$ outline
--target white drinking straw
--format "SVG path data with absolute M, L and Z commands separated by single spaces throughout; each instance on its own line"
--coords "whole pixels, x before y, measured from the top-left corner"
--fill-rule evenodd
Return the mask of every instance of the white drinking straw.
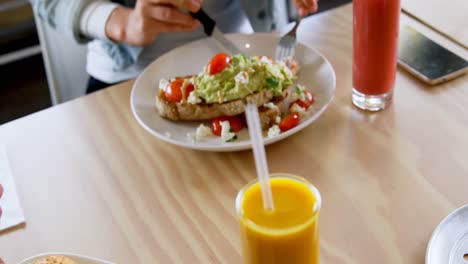
M 257 173 L 261 187 L 264 209 L 267 211 L 274 211 L 274 206 L 271 188 L 269 178 L 269 174 L 264 145 L 263 140 L 262 132 L 258 110 L 257 106 L 252 104 L 248 104 L 245 111 L 246 115 L 249 133 L 254 155 Z

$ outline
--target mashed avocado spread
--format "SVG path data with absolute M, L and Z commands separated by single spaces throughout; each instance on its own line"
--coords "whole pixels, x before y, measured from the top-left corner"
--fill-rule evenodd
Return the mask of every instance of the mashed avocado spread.
M 203 99 L 207 103 L 220 103 L 243 98 L 255 92 L 265 89 L 271 89 L 275 96 L 281 96 L 284 89 L 290 86 L 293 82 L 294 77 L 289 68 L 283 62 L 273 63 L 266 57 L 247 57 L 242 54 L 232 56 L 230 65 L 221 72 L 211 76 L 206 69 L 198 75 L 194 80 L 195 86 L 195 92 L 197 96 Z

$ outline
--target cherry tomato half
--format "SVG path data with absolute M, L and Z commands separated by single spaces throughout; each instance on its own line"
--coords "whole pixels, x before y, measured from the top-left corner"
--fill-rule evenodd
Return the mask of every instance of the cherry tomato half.
M 304 91 L 305 97 L 305 101 L 299 100 L 295 101 L 294 103 L 298 104 L 301 107 L 307 110 L 315 101 L 312 94 L 308 91 Z
M 231 62 L 231 58 L 225 53 L 218 53 L 218 54 L 214 56 L 208 64 L 209 74 L 212 75 L 222 72 L 225 68 L 229 66 Z
M 241 130 L 245 127 L 245 124 L 240 116 L 224 116 L 220 117 L 214 118 L 211 125 L 213 134 L 217 136 L 221 136 L 222 126 L 221 127 L 221 122 L 225 121 L 229 121 L 231 129 L 236 133 L 237 132 Z
M 187 99 L 192 91 L 194 91 L 195 88 L 193 84 L 191 83 L 190 83 L 186 86 L 185 93 L 185 99 Z
M 165 96 L 168 101 L 173 102 L 180 102 L 182 98 L 182 93 L 181 89 L 184 81 L 183 79 L 177 79 L 173 81 L 166 87 L 165 92 Z
M 180 102 L 182 98 L 182 88 L 184 81 L 184 79 L 177 79 L 173 81 L 172 81 L 165 90 L 165 95 L 167 100 L 171 102 Z M 183 98 L 187 99 L 190 93 L 195 89 L 193 84 L 189 83 L 186 87 L 185 93 L 185 97 Z
M 279 127 L 282 132 L 288 131 L 289 130 L 295 127 L 299 124 L 300 118 L 300 117 L 299 113 L 295 112 L 286 117 L 280 122 Z

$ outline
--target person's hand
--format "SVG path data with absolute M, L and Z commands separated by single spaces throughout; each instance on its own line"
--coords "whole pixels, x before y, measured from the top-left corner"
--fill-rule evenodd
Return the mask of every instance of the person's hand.
M 148 45 L 154 42 L 158 34 L 166 32 L 185 32 L 194 30 L 201 24 L 189 15 L 180 10 L 187 10 L 193 12 L 197 12 L 200 8 L 202 0 L 138 0 L 134 9 L 123 7 L 119 7 L 114 10 L 110 16 L 106 24 L 106 35 L 113 41 L 126 43 L 131 45 L 140 46 Z
M 318 8 L 318 0 L 294 0 L 294 3 L 300 16 L 303 17 L 309 14 L 309 13 L 313 13 L 317 12 Z
M 3 187 L 1 183 L 0 186 L 0 200 L 3 194 Z M 2 214 L 2 210 L 0 206 L 0 218 Z M 1 264 L 1 258 L 0 260 L 0 264 Z

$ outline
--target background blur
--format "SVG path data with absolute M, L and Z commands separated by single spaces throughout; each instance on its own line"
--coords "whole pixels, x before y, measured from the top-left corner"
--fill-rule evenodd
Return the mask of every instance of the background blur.
M 35 22 L 34 15 L 28 0 L 0 0 L 0 75 L 2 83 L 0 87 L 0 125 L 51 106 L 55 103 L 59 103 L 81 95 L 84 88 L 86 75 L 81 68 L 70 68 L 66 61 L 74 61 L 86 48 L 80 47 L 71 42 L 60 40 L 62 46 L 76 50 L 73 54 L 60 53 L 60 49 L 55 49 L 55 53 L 50 52 L 50 46 L 57 40 L 56 36 L 40 23 L 38 28 Z M 270 31 L 275 28 L 280 27 L 296 18 L 296 13 L 290 1 L 280 0 L 265 0 L 254 9 L 246 10 L 253 26 L 256 31 Z M 319 5 L 319 13 L 346 3 L 352 0 L 320 0 Z M 64 69 L 70 77 L 64 76 L 67 74 L 62 74 L 58 77 L 53 75 L 54 69 Z M 41 33 L 42 49 L 40 45 L 38 29 Z M 82 89 L 71 89 L 75 85 Z M 74 80 L 73 76 L 79 76 L 78 80 Z M 43 64 L 45 60 L 48 67 Z

